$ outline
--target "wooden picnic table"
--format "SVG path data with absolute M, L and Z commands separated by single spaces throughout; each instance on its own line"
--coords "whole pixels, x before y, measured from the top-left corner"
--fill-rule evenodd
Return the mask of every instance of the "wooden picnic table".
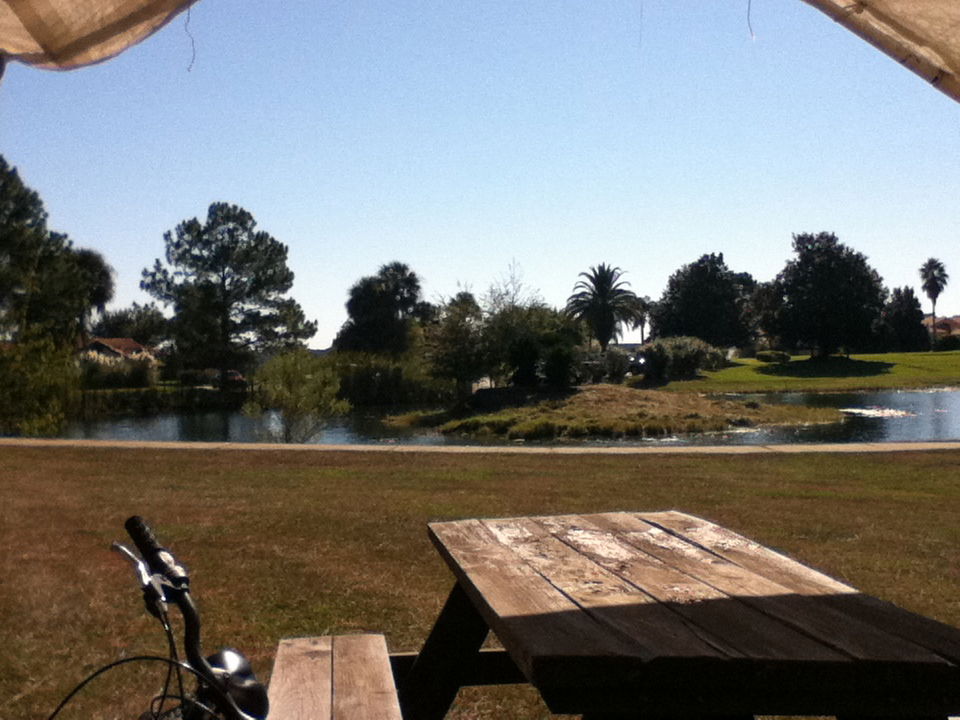
M 405 720 L 438 720 L 446 714 L 460 686 L 524 681 L 536 687 L 552 712 L 590 717 L 817 715 L 906 718 L 960 716 L 960 631 L 865 594 L 709 521 L 674 511 L 647 513 L 613 513 L 440 522 L 429 525 L 429 534 L 457 581 L 422 650 L 397 677 Z M 502 652 L 480 650 L 490 630 L 503 645 Z

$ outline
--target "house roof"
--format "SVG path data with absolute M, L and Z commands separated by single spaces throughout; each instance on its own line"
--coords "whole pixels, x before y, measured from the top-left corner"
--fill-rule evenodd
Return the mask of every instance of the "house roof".
M 108 338 L 94 337 L 89 341 L 88 348 L 97 344 L 102 345 L 122 356 L 129 356 L 142 353 L 151 353 L 150 349 L 131 338 Z
M 960 316 L 947 317 L 937 316 L 936 321 L 937 332 L 946 332 L 949 334 L 955 334 L 960 333 Z M 932 318 L 930 314 L 925 314 L 923 321 L 923 325 L 928 328 L 931 326 Z

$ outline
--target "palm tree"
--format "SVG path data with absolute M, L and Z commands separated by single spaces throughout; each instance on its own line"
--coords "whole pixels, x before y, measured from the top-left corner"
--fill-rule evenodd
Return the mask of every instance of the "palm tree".
M 622 273 L 620 269 L 601 263 L 598 267 L 590 267 L 590 273 L 584 272 L 578 276 L 584 279 L 577 282 L 573 288 L 574 292 L 567 300 L 566 311 L 569 315 L 584 321 L 601 346 L 601 352 L 605 352 L 610 341 L 619 334 L 620 324 L 638 322 L 640 315 L 640 303 L 636 295 L 625 287 L 630 283 L 620 280 Z
M 94 310 L 102 316 L 108 303 L 113 299 L 115 288 L 113 277 L 113 269 L 99 252 L 91 249 L 80 248 L 73 251 L 72 256 L 79 291 L 81 295 L 77 320 L 81 341 L 86 342 L 91 316 Z
M 632 322 L 633 329 L 640 328 L 640 339 L 641 343 L 645 343 L 645 335 L 646 327 L 650 317 L 651 312 L 653 308 L 653 304 L 648 296 L 637 297 L 637 313 Z
M 931 351 L 936 338 L 936 300 L 947 284 L 949 277 L 942 262 L 934 258 L 930 258 L 920 267 L 919 272 L 922 282 L 922 288 L 931 301 L 932 305 L 931 328 Z

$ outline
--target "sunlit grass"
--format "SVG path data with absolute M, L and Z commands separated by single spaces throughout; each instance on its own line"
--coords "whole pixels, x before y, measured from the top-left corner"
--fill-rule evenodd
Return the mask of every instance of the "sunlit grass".
M 162 638 L 144 611 L 128 565 L 108 550 L 110 540 L 123 538 L 122 523 L 129 514 L 140 513 L 156 525 L 159 535 L 192 568 L 194 588 L 204 615 L 206 648 L 232 643 L 250 654 L 259 673 L 267 675 L 279 637 L 366 630 L 386 632 L 392 650 L 414 650 L 421 644 L 453 581 L 425 534 L 429 520 L 525 514 L 678 508 L 718 521 L 882 597 L 960 626 L 960 575 L 954 557 L 960 542 L 958 452 L 839 455 L 631 456 L 473 455 L 400 453 L 19 448 L 0 448 L 0 537 L 2 541 L 0 597 L 0 694 L 4 718 L 44 718 L 62 694 L 90 669 L 121 656 L 142 652 L 163 653 Z M 502 688 L 463 693 L 455 718 L 535 718 L 547 715 L 530 689 Z M 93 686 L 85 712 L 67 717 L 94 717 L 90 708 L 122 708 L 112 686 Z M 160 686 L 127 681 L 128 708 Z
M 761 403 L 754 400 L 721 397 L 692 393 L 665 393 L 660 391 L 635 389 L 620 385 L 598 384 L 583 387 L 571 395 L 489 413 L 452 419 L 440 426 L 440 431 L 449 434 L 466 434 L 476 437 L 492 436 L 510 439 L 536 440 L 598 438 L 654 438 L 683 433 L 717 432 L 733 428 L 750 428 L 780 424 L 820 423 L 840 420 L 840 413 L 833 409 Z
M 824 361 L 811 361 L 807 356 L 794 356 L 788 364 L 763 363 L 754 359 L 738 359 L 729 367 L 716 371 L 703 373 L 703 377 L 694 380 L 669 383 L 664 389 L 672 391 L 708 392 L 823 391 L 865 390 L 895 388 L 913 388 L 960 385 L 960 351 L 947 352 L 895 353 L 853 355 L 849 359 L 837 356 Z

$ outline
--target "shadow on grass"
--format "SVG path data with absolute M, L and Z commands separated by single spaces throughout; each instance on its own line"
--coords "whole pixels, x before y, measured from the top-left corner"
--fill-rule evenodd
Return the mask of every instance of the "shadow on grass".
M 844 357 L 830 357 L 828 358 L 813 358 L 781 364 L 773 364 L 760 367 L 756 371 L 761 374 L 780 377 L 811 378 L 832 377 L 836 378 L 849 377 L 867 377 L 881 375 L 888 373 L 893 369 L 895 363 L 857 360 Z

